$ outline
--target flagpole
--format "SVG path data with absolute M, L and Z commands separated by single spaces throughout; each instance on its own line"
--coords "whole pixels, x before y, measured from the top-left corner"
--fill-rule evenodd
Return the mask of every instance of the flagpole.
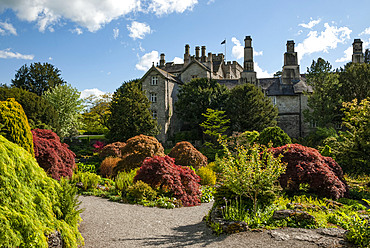
M 225 40 L 225 65 L 227 60 L 226 59 L 226 47 L 227 43 L 226 42 L 226 37 Z

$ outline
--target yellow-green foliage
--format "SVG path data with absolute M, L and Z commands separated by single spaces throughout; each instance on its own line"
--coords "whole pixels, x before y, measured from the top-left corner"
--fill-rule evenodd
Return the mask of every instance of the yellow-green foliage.
M 198 169 L 196 173 L 201 179 L 200 184 L 203 185 L 215 185 L 216 183 L 216 178 L 217 180 L 216 174 L 212 169 L 212 168 L 208 166 L 206 167 L 202 167 Z
M 21 147 L 9 141 L 0 135 L 0 247 L 34 247 L 47 248 L 48 244 L 45 235 L 57 230 L 61 231 L 65 247 L 76 247 L 83 244 L 83 239 L 77 228 L 77 223 L 73 226 L 68 223 L 68 216 L 62 215 L 63 211 L 61 201 L 65 200 L 58 196 L 62 189 L 58 182 L 47 176 L 44 170 L 40 167 L 32 156 Z
M 85 190 L 91 189 L 95 189 L 97 186 L 101 178 L 100 176 L 94 173 L 88 172 L 81 172 L 73 174 L 73 178 L 72 181 L 74 182 L 78 182 L 82 183 L 82 188 Z
M 137 171 L 141 168 L 136 168 L 134 169 L 133 169 L 129 172 L 122 171 L 118 173 L 118 174 L 115 180 L 116 190 L 122 193 L 122 191 L 126 191 L 128 187 L 133 185 L 133 180 L 137 173 Z
M 0 101 L 0 134 L 2 135 L 10 141 L 19 145 L 29 152 L 34 156 L 33 140 L 31 130 L 29 125 L 28 120 L 21 105 L 17 102 L 16 102 L 14 98 L 10 98 L 6 101 Z
M 128 198 L 130 198 L 135 201 L 148 200 L 153 200 L 156 198 L 157 192 L 151 188 L 151 186 L 146 183 L 139 180 L 140 181 L 136 181 L 133 185 L 128 187 L 127 190 L 127 194 Z

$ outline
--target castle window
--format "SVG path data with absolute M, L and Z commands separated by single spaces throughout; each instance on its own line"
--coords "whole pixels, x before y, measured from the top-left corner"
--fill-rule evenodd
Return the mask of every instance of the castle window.
M 151 85 L 158 85 L 158 77 L 157 76 L 153 76 L 151 79 Z
M 191 77 L 192 79 L 197 78 L 198 78 L 198 75 L 192 75 Z
M 155 93 L 150 93 L 150 100 L 152 103 L 156 103 L 157 101 L 157 94 Z
M 152 110 L 152 117 L 153 119 L 157 119 L 157 110 Z
M 311 120 L 310 123 L 310 127 L 312 128 L 316 128 L 318 124 L 317 121 Z
M 276 106 L 277 102 L 276 96 L 272 96 L 271 99 L 274 106 Z

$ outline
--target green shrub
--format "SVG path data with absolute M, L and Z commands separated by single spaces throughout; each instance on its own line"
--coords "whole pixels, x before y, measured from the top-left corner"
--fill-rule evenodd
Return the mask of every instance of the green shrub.
M 203 185 L 215 185 L 216 183 L 216 178 L 217 180 L 216 174 L 211 168 L 207 166 L 208 167 L 202 167 L 198 169 L 196 173 L 201 179 L 200 184 Z
M 257 144 L 247 149 L 240 147 L 235 155 L 228 154 L 228 156 L 222 159 L 223 165 L 223 184 L 239 197 L 244 196 L 253 201 L 253 213 L 257 213 L 258 202 L 261 201 L 261 197 L 266 193 L 274 194 L 275 184 L 281 173 L 285 172 L 285 165 L 280 161 L 281 156 L 275 158 L 273 154 L 266 148 L 261 147 Z
M 127 190 L 127 197 L 131 200 L 135 201 L 150 200 L 154 200 L 157 194 L 158 193 L 154 190 L 147 184 L 139 180 L 140 181 L 136 181 L 133 185 L 128 187 Z
M 0 134 L 10 141 L 22 147 L 27 151 L 34 156 L 33 140 L 31 130 L 26 116 L 21 105 L 12 98 L 10 98 L 6 101 L 0 101 Z
M 126 171 L 119 172 L 115 180 L 116 190 L 117 190 L 119 194 L 125 193 L 128 187 L 134 185 L 133 180 L 137 173 L 138 168 L 135 169 L 133 169 L 129 172 L 124 172 Z
M 87 172 L 94 173 L 96 172 L 96 168 L 94 164 L 76 163 L 78 164 L 76 164 L 78 172 Z
M 292 142 L 289 136 L 279 127 L 266 127 L 260 134 L 259 139 L 259 143 L 265 145 L 267 147 L 270 142 L 273 144 L 273 147 L 279 147 L 288 144 L 292 143 Z
M 200 187 L 201 191 L 201 203 L 207 203 L 214 200 L 214 196 L 213 195 L 215 191 L 215 189 L 211 186 L 202 186 Z
M 57 229 L 63 237 L 64 247 L 77 247 L 83 244 L 83 239 L 77 228 L 80 220 L 76 211 L 77 204 L 73 199 L 75 196 L 73 190 L 47 176 L 44 170 L 38 165 L 33 157 L 29 153 L 25 153 L 23 149 L 0 136 L 0 234 L 0 247 L 36 247 L 47 248 L 48 244 L 46 236 Z
M 93 173 L 87 172 L 81 172 L 73 175 L 73 182 L 83 183 L 82 184 L 83 191 L 84 190 L 95 189 L 97 186 L 101 178 L 100 176 Z

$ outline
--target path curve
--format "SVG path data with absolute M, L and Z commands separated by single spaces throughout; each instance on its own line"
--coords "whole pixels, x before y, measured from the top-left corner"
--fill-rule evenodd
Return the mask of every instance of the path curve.
M 81 203 L 81 208 L 86 209 L 81 215 L 83 221 L 79 228 L 85 240 L 85 247 L 90 248 L 122 248 L 127 247 L 131 248 L 142 247 L 229 247 L 237 248 L 240 247 L 266 248 L 279 247 L 285 248 L 300 247 L 310 248 L 317 247 L 344 247 L 342 238 L 335 237 L 329 242 L 325 243 L 323 237 L 314 236 L 319 242 L 306 241 L 305 237 L 312 231 L 303 229 L 294 229 L 297 235 L 292 234 L 292 230 L 284 229 L 280 231 L 275 231 L 272 235 L 270 231 L 256 232 L 248 232 L 230 235 L 215 236 L 202 220 L 212 206 L 212 202 L 200 205 L 202 206 L 171 209 L 153 208 L 136 205 L 116 203 L 102 198 L 90 196 L 80 196 Z

